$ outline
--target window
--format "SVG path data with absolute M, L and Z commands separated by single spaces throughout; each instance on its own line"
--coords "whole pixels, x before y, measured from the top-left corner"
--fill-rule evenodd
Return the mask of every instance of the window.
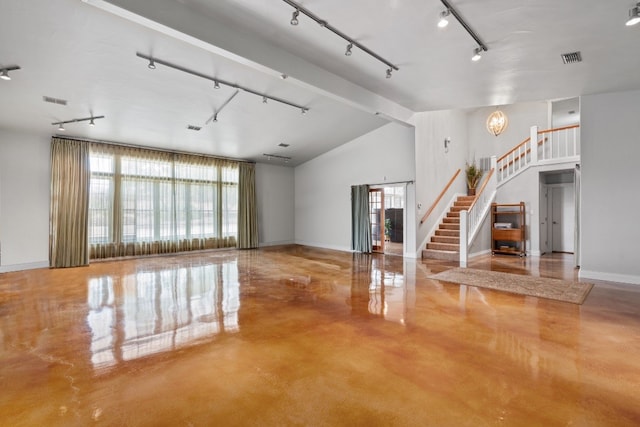
M 106 148 L 96 143 L 92 148 L 90 159 L 91 175 L 89 213 L 89 242 L 92 246 L 91 257 L 96 258 L 137 254 L 136 251 L 163 252 L 174 252 L 180 250 L 235 246 L 238 227 L 238 182 L 239 176 L 237 163 L 218 159 L 157 152 L 146 150 L 117 147 Z

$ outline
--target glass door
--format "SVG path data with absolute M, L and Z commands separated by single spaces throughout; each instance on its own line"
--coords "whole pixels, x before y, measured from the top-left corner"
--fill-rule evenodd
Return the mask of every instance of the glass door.
M 372 244 L 372 250 L 375 252 L 384 252 L 384 243 L 385 239 L 384 226 L 384 204 L 383 189 L 369 189 L 369 210 L 371 226 Z

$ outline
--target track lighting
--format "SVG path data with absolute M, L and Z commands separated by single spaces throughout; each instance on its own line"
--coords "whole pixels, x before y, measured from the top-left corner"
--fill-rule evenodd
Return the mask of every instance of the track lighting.
M 307 108 L 302 108 L 301 110 L 301 114 L 304 115 L 306 115 L 309 109 Z
M 266 99 L 290 106 L 298 109 L 305 108 L 308 110 L 308 108 L 280 98 L 264 94 L 252 89 L 238 85 L 238 84 L 226 81 L 197 72 L 161 59 L 151 57 L 147 55 L 138 52 L 136 55 L 137 56 L 148 61 L 151 63 L 158 64 L 198 77 L 214 82 L 214 88 L 224 85 L 235 89 L 244 91 L 263 98 L 263 102 Z
M 216 81 L 218 80 L 214 81 L 214 89 L 220 89 L 220 85 L 218 81 Z
M 290 22 L 291 25 L 296 26 L 299 24 L 298 18 L 300 11 L 297 9 L 293 12 L 292 17 L 292 18 Z
M 157 68 L 156 67 L 155 63 L 153 59 L 150 59 L 149 61 L 148 68 L 153 70 Z
M 77 118 L 69 120 L 64 121 L 60 121 L 51 123 L 51 125 L 58 125 L 58 131 L 65 131 L 64 124 L 81 122 L 85 121 L 89 121 L 89 126 L 95 126 L 95 124 L 94 120 L 101 119 L 105 118 L 105 116 L 93 116 L 92 114 L 92 116 L 84 118 Z
M 345 55 L 346 56 L 350 56 L 352 55 L 352 51 L 353 45 L 352 43 L 349 43 L 346 48 Z
M 640 23 L 640 2 L 638 2 L 635 7 L 631 8 L 629 11 L 629 18 L 626 23 L 626 26 L 632 26 L 637 24 Z
M 267 100 L 266 96 L 263 96 L 262 102 L 264 103 L 262 104 L 267 104 L 268 101 Z
M 213 118 L 213 122 L 218 122 L 218 118 L 216 113 Z
M 298 25 L 298 16 L 301 13 L 322 27 L 327 29 L 348 43 L 345 53 L 345 56 L 351 56 L 352 50 L 354 46 L 381 62 L 393 70 L 397 71 L 400 69 L 395 65 L 350 37 L 338 29 L 329 24 L 327 21 L 322 19 L 309 10 L 292 0 L 282 0 L 286 3 L 291 6 L 294 10 L 291 21 L 291 25 Z M 390 77 L 389 73 L 386 74 Z
M 388 68 L 386 71 L 386 78 L 389 79 L 392 77 L 392 70 L 393 72 L 392 68 Z
M 471 59 L 471 60 L 475 62 L 479 61 L 482 57 L 482 53 L 483 49 L 479 47 L 474 49 L 474 54 Z
M 439 27 L 442 28 L 447 25 L 442 25 L 445 17 L 452 15 L 460 24 L 475 41 L 479 47 L 474 50 L 474 54 L 472 58 L 473 61 L 477 61 L 481 59 L 481 53 L 484 51 L 488 51 L 488 47 L 486 45 L 457 11 L 449 2 L 448 0 L 440 0 L 442 4 L 446 7 L 446 10 L 441 13 L 441 19 L 438 24 Z
M 0 68 L 0 79 L 8 81 L 12 79 L 11 78 L 9 74 L 9 71 L 20 70 L 20 66 L 10 66 L 8 67 Z
M 447 10 L 442 11 L 440 15 L 440 19 L 437 25 L 440 28 L 444 28 L 448 26 L 449 22 L 447 18 L 450 14 L 450 10 L 449 9 L 445 9 Z

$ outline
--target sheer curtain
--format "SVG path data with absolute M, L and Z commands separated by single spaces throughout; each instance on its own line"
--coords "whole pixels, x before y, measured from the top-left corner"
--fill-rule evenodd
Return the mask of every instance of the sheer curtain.
M 51 186 L 49 256 L 49 263 L 51 267 L 72 267 L 85 265 L 89 263 L 87 240 L 87 229 L 90 175 L 89 162 L 89 150 L 87 142 L 53 138 L 51 148 Z
M 352 221 L 352 245 L 351 249 L 358 252 L 368 253 L 372 252 L 372 243 L 371 226 L 369 214 L 369 185 L 351 186 Z
M 104 144 L 92 143 L 91 148 L 91 192 L 89 214 L 89 238 L 91 258 L 99 258 L 166 253 L 202 249 L 235 247 L 237 238 L 238 194 L 238 162 L 203 156 L 182 154 Z
M 258 247 L 258 228 L 256 204 L 255 181 L 255 164 L 241 163 L 239 166 L 239 193 L 238 208 L 239 212 L 238 223 L 238 248 L 246 249 L 247 248 L 254 248 Z

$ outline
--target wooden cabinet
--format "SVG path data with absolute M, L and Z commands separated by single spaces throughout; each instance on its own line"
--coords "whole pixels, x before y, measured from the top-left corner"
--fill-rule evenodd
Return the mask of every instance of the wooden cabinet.
M 521 256 L 526 256 L 526 237 L 525 206 L 524 202 L 513 204 L 501 204 L 493 203 L 491 207 L 491 236 L 492 254 L 513 254 Z

